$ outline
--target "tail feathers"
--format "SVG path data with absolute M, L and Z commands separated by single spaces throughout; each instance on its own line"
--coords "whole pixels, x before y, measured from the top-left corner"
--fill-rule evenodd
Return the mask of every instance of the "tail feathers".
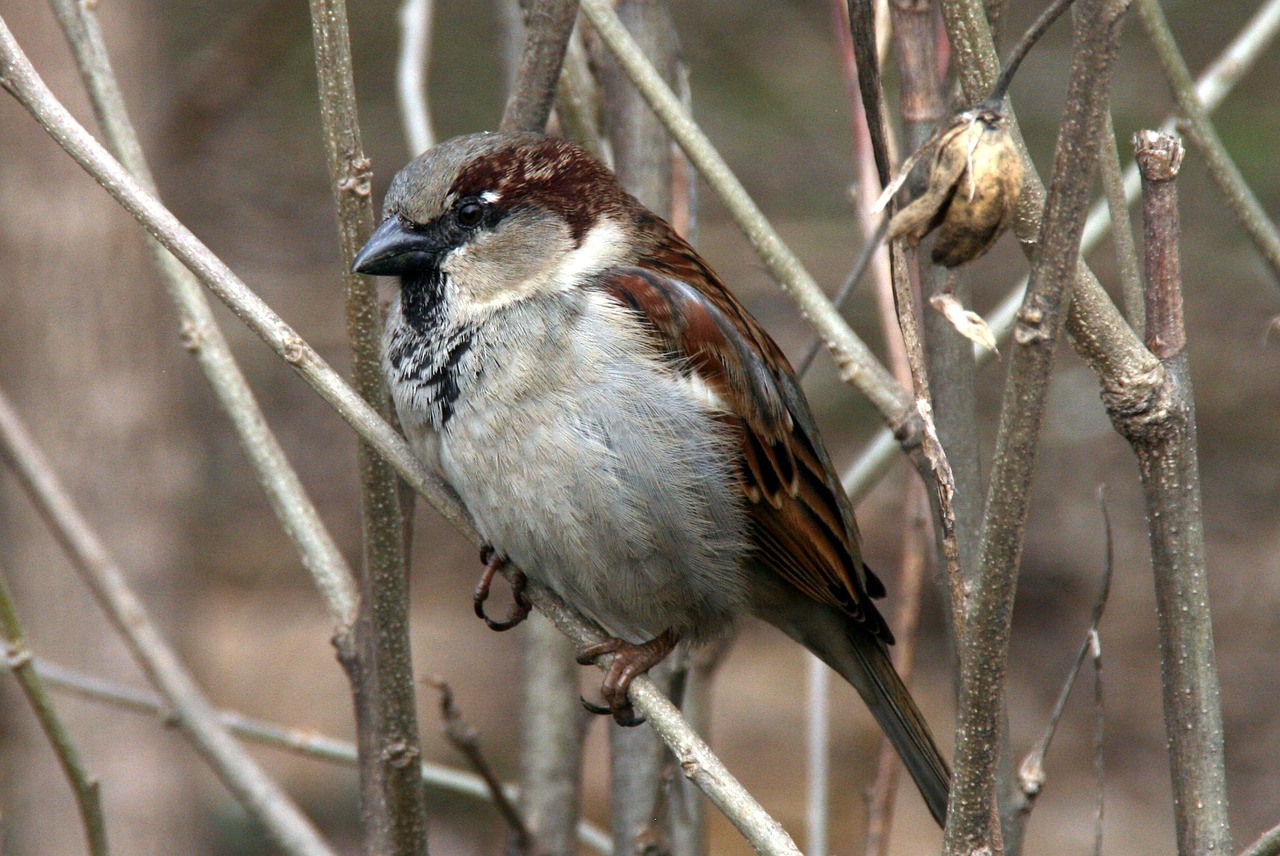
M 857 690 L 901 757 L 933 816 L 940 826 L 944 825 L 950 787 L 950 772 L 921 713 L 891 662 L 885 645 L 836 608 L 815 602 L 793 589 L 773 584 L 760 586 L 757 591 L 757 614 L 797 640 L 830 666 Z
M 940 826 L 945 825 L 951 778 L 948 766 L 935 743 L 927 723 L 895 669 L 884 646 L 877 640 L 855 629 L 850 633 L 852 644 L 846 648 L 851 657 L 827 657 L 821 652 L 815 652 L 855 687 L 894 746 L 924 799 L 931 814 Z

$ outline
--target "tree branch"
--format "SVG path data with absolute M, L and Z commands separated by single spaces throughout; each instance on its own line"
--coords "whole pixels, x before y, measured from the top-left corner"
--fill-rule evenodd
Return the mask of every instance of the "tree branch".
M 109 850 L 105 820 L 101 805 L 99 782 L 85 767 L 76 744 L 64 725 L 45 689 L 42 677 L 36 668 L 34 655 L 27 646 L 22 627 L 3 572 L 0 567 L 0 662 L 12 672 L 28 701 L 57 758 L 74 794 L 90 853 L 94 856 L 108 856 Z
M 500 125 L 503 131 L 544 131 L 550 115 L 567 47 L 577 15 L 577 0 L 533 0 L 528 11 L 525 42 L 514 91 L 507 102 Z
M 195 358 L 233 426 L 242 447 L 273 510 L 327 604 L 333 621 L 340 629 L 354 623 L 358 596 L 356 583 L 351 570 L 271 430 L 213 314 L 210 303 L 192 274 L 153 238 L 146 242 L 180 316 L 183 342 Z M 93 6 L 76 0 L 51 0 L 54 11 L 70 45 L 99 124 L 110 149 L 138 182 L 155 195 L 155 184 L 119 88 Z
M 1196 87 L 1171 31 L 1167 20 L 1157 0 L 1137 0 L 1136 5 L 1140 20 L 1153 45 L 1183 120 L 1180 124 L 1181 128 L 1206 161 L 1210 174 L 1242 227 L 1271 269 L 1274 276 L 1280 277 L 1280 235 L 1228 153 L 1225 146 L 1196 95 Z
M 298 808 L 218 722 L 207 701 L 152 622 L 141 601 L 127 585 L 124 574 L 68 496 L 45 457 L 22 424 L 6 397 L 0 392 L 0 456 L 13 471 L 85 582 L 153 685 L 167 698 L 183 731 L 222 782 L 286 852 L 298 856 L 332 856 L 332 852 Z M 0 21 L 0 53 L 8 54 L 13 43 L 7 28 Z M 0 61 L 0 80 L 8 80 L 7 58 Z
M 219 709 L 215 713 L 223 726 L 231 733 L 245 740 L 289 752 L 302 757 L 353 767 L 358 765 L 357 749 L 353 743 L 321 734 L 310 728 L 296 728 L 248 716 L 233 710 Z M 161 696 L 89 675 L 37 658 L 34 667 L 42 680 L 50 687 L 88 700 L 154 716 L 166 722 L 172 720 L 169 707 Z M 421 765 L 422 786 L 489 801 L 491 795 L 489 785 L 477 774 L 424 760 Z M 584 821 L 577 827 L 577 841 L 606 856 L 611 852 L 609 837 L 605 831 Z M 504 784 L 503 789 L 510 799 L 518 798 L 520 790 L 511 784 Z
M 1134 447 L 1144 488 L 1153 563 L 1161 651 L 1164 707 L 1174 792 L 1174 807 L 1179 853 L 1187 856 L 1209 852 L 1231 853 L 1231 839 L 1227 803 L 1220 690 L 1215 662 L 1205 556 L 1193 395 L 1185 350 L 1178 240 L 1179 230 L 1175 182 L 1184 151 L 1176 138 L 1148 131 L 1135 134 L 1136 155 L 1143 175 L 1147 345 L 1162 359 L 1163 383 L 1143 409 L 1108 408 L 1115 427 Z
M 427 850 L 426 806 L 416 769 L 420 753 L 409 630 L 409 592 L 406 524 L 396 472 L 370 445 L 362 441 L 357 445 L 362 491 L 363 567 L 359 613 L 354 635 L 339 631 L 334 643 L 352 686 L 361 754 L 362 811 L 366 846 L 371 853 L 426 854 Z M 354 257 L 373 230 L 374 216 L 370 192 L 371 163 L 363 152 L 357 115 L 345 0 L 311 0 L 310 9 L 326 159 L 336 213 L 354 388 L 384 418 L 391 412 L 381 367 L 381 320 L 375 280 L 350 271 Z
M 980 551 L 980 580 L 970 597 L 968 618 L 961 640 L 961 689 L 954 776 L 945 837 L 945 853 L 949 856 L 1003 850 L 999 826 L 993 818 L 997 788 L 997 747 L 1003 706 L 1011 614 L 1042 418 L 1056 342 L 1065 317 L 1079 266 L 1079 250 L 1107 105 L 1113 60 L 1118 50 L 1120 27 L 1127 0 L 1083 0 L 1077 12 L 1072 64 L 1065 111 L 1054 159 L 1053 177 L 1040 229 L 1039 244 L 1011 352 Z

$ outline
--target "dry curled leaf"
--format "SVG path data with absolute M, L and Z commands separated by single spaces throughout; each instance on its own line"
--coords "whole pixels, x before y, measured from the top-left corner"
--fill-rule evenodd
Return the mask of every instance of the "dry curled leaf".
M 939 230 L 931 255 L 934 262 L 951 268 L 972 260 L 986 252 L 1009 226 L 1022 188 L 1023 166 L 1001 111 L 983 106 L 960 114 L 901 167 L 899 175 L 885 190 L 884 201 L 897 190 L 916 161 L 930 148 L 935 152 L 925 191 L 893 217 L 889 229 L 889 239 L 905 238 L 913 248 L 931 231 Z
M 941 312 L 959 333 L 972 341 L 998 355 L 995 338 L 985 321 L 978 313 L 966 309 L 954 295 L 945 293 L 932 295 L 929 302 L 937 311 Z

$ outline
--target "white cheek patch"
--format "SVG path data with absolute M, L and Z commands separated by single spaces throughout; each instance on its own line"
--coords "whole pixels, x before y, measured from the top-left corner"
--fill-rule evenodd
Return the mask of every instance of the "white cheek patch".
M 584 277 L 617 264 L 626 248 L 626 237 L 621 227 L 612 220 L 603 219 L 590 229 L 579 246 L 566 254 L 549 277 L 550 281 L 567 286 L 574 284 Z

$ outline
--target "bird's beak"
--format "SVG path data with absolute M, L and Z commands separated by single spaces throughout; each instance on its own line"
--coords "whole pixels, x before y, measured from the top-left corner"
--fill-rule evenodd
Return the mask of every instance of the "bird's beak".
M 353 261 L 352 271 L 356 273 L 388 276 L 401 274 L 410 266 L 412 257 L 417 256 L 420 261 L 423 255 L 437 255 L 437 250 L 428 235 L 407 229 L 394 214 L 378 226 Z

